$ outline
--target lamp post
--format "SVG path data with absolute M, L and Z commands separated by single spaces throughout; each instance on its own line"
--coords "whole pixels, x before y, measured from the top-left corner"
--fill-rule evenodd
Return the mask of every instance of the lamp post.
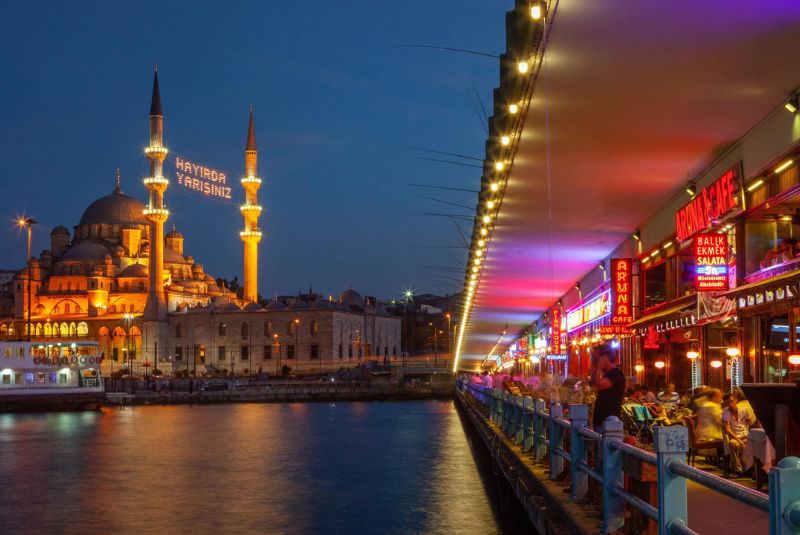
M 450 337 L 451 329 L 451 315 L 448 311 L 445 315 L 446 318 L 448 323 L 448 331 L 447 329 L 448 335 L 448 353 L 452 353 L 452 341 Z
M 295 344 L 294 351 L 294 355 L 295 359 L 299 360 L 299 348 L 298 335 L 300 320 L 298 317 L 293 320 L 294 324 Z
M 26 330 L 29 342 L 31 339 L 31 317 L 32 295 L 32 271 L 31 252 L 32 226 L 39 223 L 32 218 L 20 217 L 18 220 L 18 224 L 19 228 L 27 228 L 27 256 L 26 260 L 28 269 L 27 292 L 27 307 Z
M 125 341 L 126 339 L 125 346 L 126 358 L 128 365 L 129 373 L 132 386 L 133 384 L 133 360 L 130 343 L 130 329 L 133 315 L 129 313 L 125 313 L 123 317 L 125 322 Z
M 273 336 L 274 344 L 274 348 L 277 349 L 276 364 L 276 375 L 280 374 L 279 373 L 281 356 L 281 352 L 279 338 L 278 333 L 274 333 Z
M 434 347 L 434 367 L 437 367 L 438 363 L 438 347 L 437 349 L 438 343 L 437 330 L 435 322 L 429 322 L 429 326 L 433 327 Z

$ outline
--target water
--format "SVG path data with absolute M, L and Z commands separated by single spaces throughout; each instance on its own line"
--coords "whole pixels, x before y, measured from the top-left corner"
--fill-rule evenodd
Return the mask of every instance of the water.
M 355 534 L 392 533 L 457 534 L 531 533 L 533 528 L 487 461 L 483 449 L 474 454 L 452 402 L 429 402 L 252 404 L 150 407 L 87 413 L 58 413 L 35 415 L 0 415 L 0 530 L 3 534 L 32 533 L 128 534 L 155 533 L 258 533 L 281 534 L 330 533 Z

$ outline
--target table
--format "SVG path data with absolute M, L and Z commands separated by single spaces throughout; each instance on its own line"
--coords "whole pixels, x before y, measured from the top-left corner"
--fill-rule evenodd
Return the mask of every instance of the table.
M 747 440 L 743 454 L 743 461 L 747 470 L 755 464 L 756 487 L 760 490 L 762 485 L 760 470 L 762 466 L 764 470 L 768 470 L 774 463 L 776 455 L 776 450 L 767 436 L 766 431 L 760 428 L 751 428 L 748 432 Z

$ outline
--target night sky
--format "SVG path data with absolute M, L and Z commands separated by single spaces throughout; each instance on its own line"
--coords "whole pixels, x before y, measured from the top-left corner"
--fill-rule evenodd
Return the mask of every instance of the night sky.
M 216 276 L 241 276 L 240 204 L 248 105 L 254 104 L 259 152 L 259 173 L 265 182 L 258 196 L 265 209 L 260 222 L 266 234 L 260 249 L 259 291 L 266 297 L 309 289 L 334 296 L 350 285 L 363 293 L 386 298 L 398 297 L 407 286 L 418 292 L 451 293 L 460 289 L 465 253 L 453 219 L 416 215 L 431 212 L 472 216 L 475 211 L 420 198 L 425 196 L 474 207 L 474 194 L 404 186 L 408 183 L 478 189 L 480 169 L 419 159 L 449 157 L 409 149 L 418 146 L 481 158 L 486 135 L 475 109 L 479 95 L 491 115 L 491 90 L 498 82 L 498 59 L 397 45 L 438 45 L 498 54 L 504 45 L 504 13 L 514 3 L 482 0 L 326 1 L 305 2 L 56 2 L 6 2 L 1 13 L 6 22 L 2 35 L 4 83 L 0 87 L 3 109 L 0 137 L 4 165 L 0 209 L 7 223 L 0 228 L 1 269 L 21 268 L 25 259 L 25 239 L 13 226 L 14 216 L 24 213 L 40 221 L 34 232 L 33 253 L 49 247 L 49 231 L 60 223 L 72 229 L 90 202 L 114 190 L 114 168 L 121 167 L 123 191 L 145 201 L 142 181 L 149 169 L 142 151 L 148 140 L 148 117 L 153 65 L 158 62 L 165 121 L 165 143 L 172 153 L 228 172 L 236 187 L 233 204 L 221 204 L 178 190 L 173 165 L 167 165 L 172 183 L 166 197 L 170 220 L 186 237 L 185 250 Z M 469 237 L 472 223 L 456 221 Z

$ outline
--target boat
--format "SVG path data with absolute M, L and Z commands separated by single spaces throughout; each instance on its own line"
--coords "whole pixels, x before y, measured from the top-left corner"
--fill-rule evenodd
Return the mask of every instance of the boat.
M 102 404 L 105 396 L 103 382 L 100 371 L 104 356 L 100 353 L 98 342 L 86 340 L 64 340 L 60 341 L 0 341 L 0 412 L 98 410 Z

